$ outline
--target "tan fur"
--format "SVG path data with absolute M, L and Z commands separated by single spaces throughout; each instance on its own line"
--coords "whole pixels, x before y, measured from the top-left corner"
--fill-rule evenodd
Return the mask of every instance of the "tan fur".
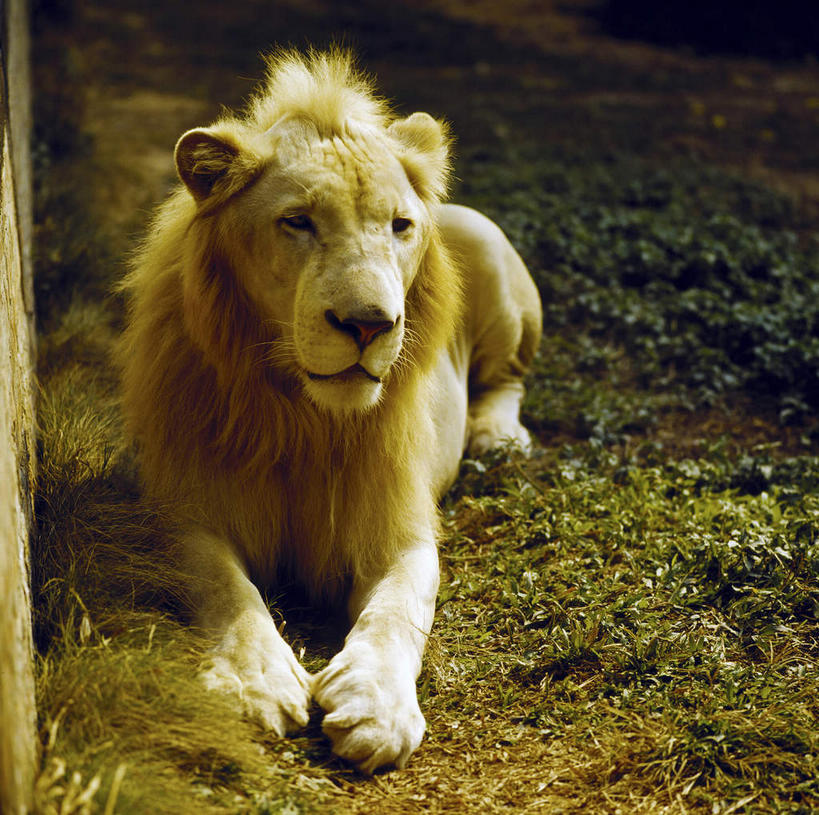
M 445 397 L 441 365 L 465 399 L 469 366 L 447 361 L 463 354 L 462 272 L 452 262 L 436 222 L 449 171 L 446 127 L 422 113 L 398 121 L 341 52 L 305 57 L 288 52 L 271 59 L 267 82 L 242 115 L 225 116 L 209 128 L 185 133 L 177 147 L 177 165 L 184 183 L 158 211 L 122 289 L 130 296 L 130 316 L 120 349 L 125 420 L 140 446 L 145 491 L 173 510 L 179 523 L 182 555 L 202 604 L 199 623 L 210 630 L 217 646 L 208 681 L 221 690 L 235 688 L 249 709 L 279 733 L 304 723 L 311 690 L 329 713 L 324 725 L 338 752 L 368 771 L 384 763 L 403 764 L 424 730 L 412 689 L 437 587 L 435 502 L 466 442 L 466 415 L 444 428 L 435 406 Z M 284 571 L 298 579 L 317 597 L 331 598 L 350 590 L 354 628 L 344 650 L 316 680 L 309 679 L 273 630 L 253 586 L 272 584 Z M 390 686 L 399 720 L 374 726 L 361 700 L 370 679 L 396 663 L 403 665 Z M 333 327 L 348 311 L 376 306 L 389 315 L 393 325 L 362 350 L 353 346 L 353 329 Z M 524 350 L 525 360 L 482 388 L 518 383 L 534 347 Z M 525 437 L 516 419 L 520 393 L 514 391 L 512 418 L 493 436 Z M 253 663 L 263 674 L 283 670 L 278 684 L 266 685 L 245 666 Z M 525 320 L 528 346 L 539 332 L 539 310 Z M 369 375 L 336 375 L 357 361 Z M 292 218 L 309 212 L 310 230 Z M 271 665 L 270 650 L 280 652 L 280 660 Z M 221 596 L 207 587 L 225 583 Z M 469 246 L 456 250 L 468 263 Z M 440 450 L 452 449 L 443 465 Z
M 309 529 L 293 529 L 289 536 L 321 544 L 319 551 L 300 552 L 297 566 L 311 586 L 321 593 L 333 577 L 380 568 L 385 542 L 399 540 L 428 500 L 429 487 L 415 471 L 413 452 L 430 431 L 423 413 L 424 377 L 454 331 L 459 299 L 457 275 L 434 234 L 408 298 L 407 324 L 411 332 L 388 393 L 376 409 L 361 416 L 337 416 L 314 407 L 287 373 L 268 364 L 278 336 L 243 291 L 232 264 L 230 240 L 236 236 L 235 217 L 214 215 L 200 217 L 187 191 L 178 191 L 159 212 L 126 286 L 132 298 L 131 318 L 121 355 L 124 362 L 124 404 L 128 424 L 141 443 L 145 486 L 154 496 L 185 509 L 192 519 L 227 534 L 237 532 L 255 569 L 268 580 L 280 541 L 271 537 L 294 520 L 286 518 L 286 507 L 304 503 L 322 510 Z M 348 87 L 346 60 L 319 59 L 315 87 L 289 54 L 279 70 L 273 62 L 270 88 L 251 106 L 251 119 L 222 120 L 217 129 L 250 135 L 284 117 L 315 111 L 323 132 L 344 132 L 357 110 L 345 113 L 338 100 L 357 101 L 366 124 L 387 122 L 381 107 L 362 94 L 360 86 Z M 332 512 L 333 505 L 348 506 L 350 493 L 361 508 L 378 508 L 377 517 Z M 275 95 L 280 84 L 292 88 L 292 110 Z M 377 547 L 346 551 L 345 541 L 378 541 Z M 271 478 L 281 482 L 284 491 L 271 489 Z M 395 496 L 384 489 L 394 484 Z

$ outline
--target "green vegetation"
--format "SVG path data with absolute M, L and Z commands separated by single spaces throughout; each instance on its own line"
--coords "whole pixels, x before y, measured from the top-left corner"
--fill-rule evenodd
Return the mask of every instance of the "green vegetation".
M 633 362 L 636 385 L 656 393 L 673 391 L 679 401 L 699 407 L 740 389 L 763 400 L 787 422 L 819 407 L 819 242 L 814 235 L 798 235 L 799 220 L 792 201 L 763 187 L 691 161 L 662 166 L 629 158 L 601 162 L 585 157 L 547 159 L 521 156 L 512 167 L 471 166 L 463 192 L 466 198 L 496 216 L 535 268 L 546 305 L 545 327 L 565 335 L 580 328 L 587 337 L 616 343 Z M 592 366 L 600 352 L 587 342 L 583 358 Z
M 648 441 L 625 450 L 576 443 L 547 453 L 548 462 L 475 468 L 469 463 L 445 555 L 448 576 L 443 585 L 438 633 L 467 652 L 462 671 L 474 685 L 459 703 L 462 715 L 478 715 L 481 709 L 502 710 L 506 721 L 576 747 L 588 741 L 584 754 L 605 777 L 600 785 L 623 804 L 636 791 L 707 812 L 749 798 L 756 812 L 812 812 L 819 801 L 816 759 L 817 674 L 815 653 L 819 596 L 819 500 L 791 486 L 773 486 L 785 470 L 816 469 L 816 462 L 790 461 L 774 466 L 763 450 L 738 462 L 721 443 L 706 445 L 697 459 L 670 460 Z M 571 764 L 564 771 L 588 805 L 599 805 L 602 790 Z M 766 481 L 767 492 L 746 477 L 754 467 Z M 471 647 L 464 648 L 463 620 L 471 621 Z M 484 648 L 492 654 L 492 671 L 480 670 Z
M 464 618 L 477 625 L 473 646 L 493 651 L 493 670 L 483 677 L 474 662 L 464 670 L 482 690 L 460 704 L 502 710 L 507 721 L 576 747 L 589 741 L 583 755 L 599 775 L 593 783 L 587 766 L 568 766 L 560 778 L 576 784 L 577 806 L 625 805 L 639 794 L 686 811 L 811 812 L 819 805 L 817 778 L 817 643 L 819 608 L 819 459 L 814 455 L 819 341 L 816 241 L 802 235 L 791 202 L 767 189 L 692 163 L 669 168 L 631 159 L 605 163 L 522 162 L 520 171 L 468 172 L 464 194 L 503 223 L 533 268 L 546 303 L 546 333 L 523 413 L 548 441 L 542 456 L 527 463 L 465 463 L 461 482 L 453 492 L 451 538 L 444 551 L 449 574 L 441 595 L 442 615 L 453 642 Z M 491 204 L 497 188 L 502 189 L 503 210 Z

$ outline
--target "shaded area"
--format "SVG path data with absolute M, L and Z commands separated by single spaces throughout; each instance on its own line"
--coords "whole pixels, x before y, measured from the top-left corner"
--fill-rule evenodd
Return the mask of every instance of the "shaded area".
M 819 54 L 819 18 L 811 4 L 797 0 L 782 0 L 778 3 L 767 0 L 692 0 L 661 3 L 650 0 L 607 0 L 593 13 L 608 32 L 617 37 L 642 40 L 666 46 L 689 47 L 700 53 L 744 55 L 776 59 L 799 60 L 806 56 Z

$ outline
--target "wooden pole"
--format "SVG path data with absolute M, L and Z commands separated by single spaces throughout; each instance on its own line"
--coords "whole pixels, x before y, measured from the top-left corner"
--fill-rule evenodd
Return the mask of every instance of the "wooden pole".
M 0 812 L 17 815 L 31 811 L 37 754 L 28 558 L 28 538 L 31 530 L 34 469 L 34 425 L 32 355 L 33 341 L 33 312 L 30 251 L 31 219 L 30 132 L 31 126 L 28 45 L 28 14 L 26 0 L 8 0 L 0 6 L 3 10 L 2 63 L 0 67 L 0 286 Z

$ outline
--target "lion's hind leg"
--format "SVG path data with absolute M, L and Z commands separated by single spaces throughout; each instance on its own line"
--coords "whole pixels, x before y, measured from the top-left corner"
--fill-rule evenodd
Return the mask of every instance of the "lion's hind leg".
M 494 287 L 498 301 L 478 315 L 473 314 L 473 324 L 480 327 L 471 353 L 468 381 L 469 397 L 466 454 L 475 457 L 497 448 L 511 446 L 529 454 L 532 444 L 530 435 L 520 420 L 520 410 L 525 391 L 523 380 L 532 362 L 540 342 L 542 317 L 538 292 L 525 266 L 510 245 L 505 253 L 499 253 L 494 266 L 484 265 L 481 277 L 474 281 L 485 288 Z M 487 299 L 484 293 L 482 306 L 487 307 Z M 505 239 L 498 230 L 498 240 Z
M 528 452 L 531 446 L 531 437 L 518 418 L 524 391 L 523 380 L 538 348 L 541 334 L 542 312 L 538 290 L 524 263 L 500 228 L 485 216 L 467 207 L 447 204 L 439 210 L 438 221 L 449 248 L 457 259 L 462 270 L 465 300 L 465 319 L 461 336 L 452 353 L 453 365 L 463 371 L 466 359 L 469 401 L 466 452 L 472 457 L 509 444 Z

